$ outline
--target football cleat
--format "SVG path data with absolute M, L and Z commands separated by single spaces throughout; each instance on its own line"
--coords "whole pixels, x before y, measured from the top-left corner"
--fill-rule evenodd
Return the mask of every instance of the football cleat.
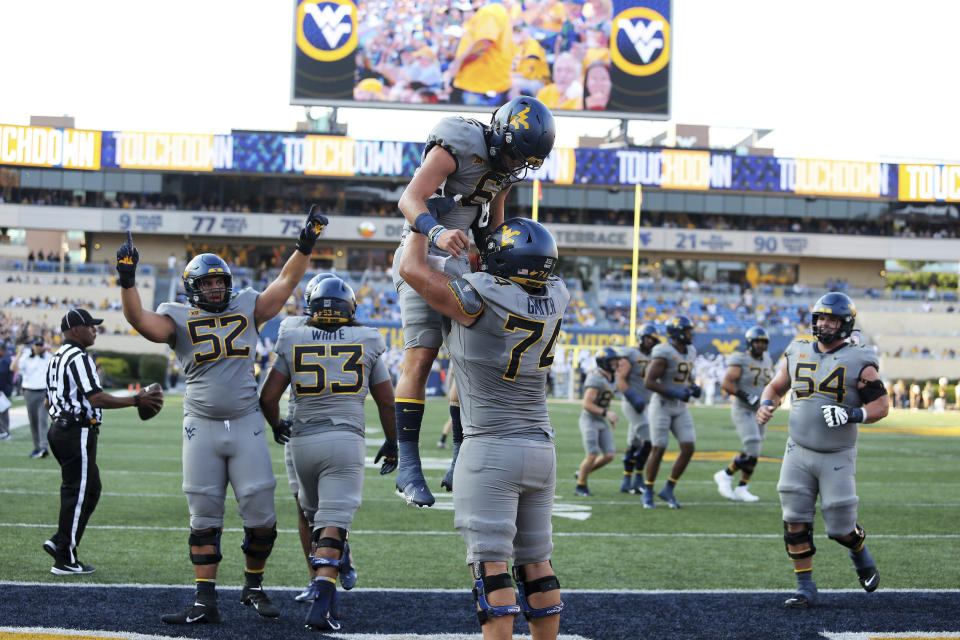
M 352 561 L 350 550 L 349 543 L 345 541 L 339 568 L 339 573 L 340 583 L 344 590 L 351 590 L 356 585 L 357 579 L 357 571 L 355 566 Z
M 192 605 L 179 613 L 162 615 L 161 621 L 167 624 L 186 624 L 209 623 L 216 623 L 220 622 L 220 616 L 216 605 L 212 603 L 206 605 L 198 601 Z
M 574 496 L 585 497 L 592 497 L 595 495 L 590 492 L 586 486 L 577 485 L 574 491 Z
M 732 491 L 732 497 L 734 500 L 746 502 L 755 502 L 759 500 L 759 497 L 751 493 L 746 485 L 739 485 Z
M 278 618 L 280 614 L 280 610 L 272 602 L 262 589 L 244 586 L 241 595 L 241 603 L 248 606 L 253 606 L 259 616 L 265 618 Z
M 713 479 L 717 485 L 718 491 L 722 497 L 732 500 L 735 499 L 733 491 L 731 488 L 731 482 L 732 476 L 728 475 L 724 469 L 721 469 L 713 475 Z
M 631 488 L 631 493 L 638 495 L 642 495 L 644 491 L 645 485 L 642 475 L 638 472 L 639 473 L 635 473 L 633 482 Z
M 317 594 L 305 618 L 305 627 L 310 630 L 317 631 L 339 631 L 342 627 L 336 610 L 337 594 L 334 583 L 319 578 L 313 580 L 316 585 Z
M 647 486 L 643 488 L 642 497 L 642 502 L 643 508 L 647 509 L 651 509 L 655 508 L 653 486 Z
M 418 468 L 415 473 L 409 470 L 405 474 L 403 468 L 398 471 L 396 486 L 397 493 L 409 504 L 419 507 L 431 506 L 435 503 L 435 499 L 427 486 L 421 471 Z
M 317 592 L 315 583 L 311 580 L 306 589 L 295 597 L 294 600 L 298 602 L 312 602 L 316 598 Z
M 95 567 L 77 561 L 70 563 L 63 563 L 57 562 L 51 567 L 50 572 L 56 575 L 81 575 L 90 574 L 95 571 Z
M 624 474 L 620 487 L 620 491 L 624 493 L 630 493 L 632 489 L 632 480 L 630 475 Z
M 660 498 L 668 503 L 670 508 L 675 509 L 681 508 L 680 503 L 676 499 L 673 493 L 673 489 L 668 486 L 666 486 L 657 494 Z
M 861 585 L 866 592 L 873 592 L 879 587 L 879 574 L 876 566 L 872 566 L 857 570 L 858 578 Z
M 797 593 L 785 600 L 784 605 L 786 608 L 797 609 L 805 609 L 810 607 L 814 604 L 814 599 L 802 593 Z

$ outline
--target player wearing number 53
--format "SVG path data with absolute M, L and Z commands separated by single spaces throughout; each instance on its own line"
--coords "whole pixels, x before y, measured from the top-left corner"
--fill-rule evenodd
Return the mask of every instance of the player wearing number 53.
M 880 582 L 877 568 L 865 543 L 865 531 L 858 523 L 858 499 L 855 480 L 858 430 L 857 423 L 873 423 L 886 416 L 889 409 L 886 389 L 879 377 L 876 354 L 870 349 L 847 342 L 853 329 L 856 313 L 853 303 L 844 293 L 831 292 L 820 298 L 812 309 L 812 333 L 816 340 L 798 339 L 790 344 L 773 379 L 763 390 L 756 416 L 760 426 L 768 422 L 784 394 L 791 391 L 794 399 L 789 418 L 787 443 L 777 487 L 781 502 L 786 550 L 793 563 L 798 591 L 784 602 L 788 608 L 806 608 L 814 604 L 818 592 L 812 576 L 812 558 L 816 550 L 813 540 L 813 526 L 818 492 L 827 535 L 848 549 L 861 586 L 868 592 L 874 591 Z
M 276 618 L 280 612 L 262 590 L 263 571 L 277 534 L 274 501 L 275 479 L 264 433 L 266 424 L 259 407 L 254 368 L 258 327 L 277 315 L 303 277 L 317 238 L 328 221 L 311 208 L 294 250 L 276 279 L 261 294 L 248 287 L 234 294 L 231 272 L 225 261 L 212 253 L 195 256 L 184 269 L 183 282 L 189 303 L 163 302 L 155 312 L 144 309 L 134 281 L 139 255 L 130 234 L 117 253 L 117 268 L 125 319 L 147 340 L 172 346 L 186 377 L 182 442 L 183 487 L 190 511 L 189 556 L 194 566 L 197 591 L 194 602 L 181 612 L 163 615 L 163 623 L 182 624 L 220 621 L 214 582 L 221 557 L 221 537 L 227 484 L 233 486 L 244 528 L 241 547 L 245 555 L 245 582 L 240 601 L 253 607 L 261 617 Z M 274 433 L 275 439 L 282 440 L 284 433 Z

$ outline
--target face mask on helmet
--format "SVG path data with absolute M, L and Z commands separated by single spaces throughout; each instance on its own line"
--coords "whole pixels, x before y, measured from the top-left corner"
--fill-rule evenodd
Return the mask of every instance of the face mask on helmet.
M 613 348 L 607 347 L 599 352 L 596 357 L 597 364 L 600 369 L 609 373 L 615 373 L 616 368 L 619 357 Z
M 691 320 L 685 316 L 676 316 L 667 322 L 667 333 L 669 338 L 681 344 L 691 344 L 693 341 L 693 325 Z
M 210 253 L 197 255 L 186 266 L 183 276 L 183 282 L 188 302 L 192 305 L 209 312 L 219 313 L 225 310 L 229 305 L 232 293 L 232 275 L 228 266 L 219 256 Z M 212 281 L 217 278 L 222 279 L 222 286 L 211 286 Z
M 811 316 L 812 322 L 812 333 L 821 343 L 830 344 L 851 337 L 855 321 L 856 309 L 849 297 L 845 294 L 837 292 L 831 292 L 821 297 L 814 305 Z M 835 328 L 820 327 L 820 317 L 831 316 L 839 319 L 839 325 Z
M 487 134 L 489 146 L 488 151 L 497 168 L 511 176 L 511 181 L 518 181 L 524 178 L 528 169 L 538 170 L 553 148 L 556 128 L 553 116 L 548 108 L 535 98 L 520 96 L 503 105 L 494 112 Z

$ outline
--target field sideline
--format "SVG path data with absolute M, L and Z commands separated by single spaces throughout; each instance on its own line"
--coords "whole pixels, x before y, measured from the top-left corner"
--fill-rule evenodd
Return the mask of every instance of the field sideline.
M 554 565 L 565 589 L 577 603 L 605 597 L 666 598 L 684 591 L 691 597 L 729 599 L 731 590 L 778 610 L 783 594 L 794 589 L 793 573 L 783 549 L 781 517 L 775 487 L 785 438 L 786 411 L 775 415 L 751 488 L 762 500 L 753 504 L 729 502 L 718 495 L 711 474 L 727 464 L 739 444 L 726 407 L 693 407 L 699 449 L 675 492 L 685 508 L 642 510 L 638 497 L 618 492 L 622 468 L 618 460 L 589 478 L 594 498 L 575 498 L 573 473 L 583 455 L 577 425 L 579 404 L 552 401 L 550 412 L 558 435 L 558 486 L 554 521 L 555 537 Z M 98 458 L 105 490 L 81 545 L 81 559 L 98 567 L 95 574 L 67 579 L 49 574 L 50 559 L 39 547 L 54 530 L 59 498 L 59 469 L 54 459 L 29 460 L 30 440 L 27 427 L 15 429 L 13 441 L 0 444 L 0 536 L 4 541 L 0 562 L 0 580 L 16 593 L 40 589 L 60 593 L 65 582 L 96 586 L 143 585 L 162 591 L 166 585 L 189 586 L 193 581 L 186 548 L 188 513 L 180 485 L 180 398 L 171 395 L 158 419 L 142 424 L 133 410 L 110 411 L 101 433 Z M 881 573 L 881 591 L 868 597 L 860 591 L 845 549 L 825 537 L 821 519 L 816 524 L 815 579 L 828 600 L 880 603 L 885 596 L 906 599 L 903 607 L 887 602 L 890 609 L 909 611 L 908 601 L 960 586 L 960 565 L 952 560 L 959 533 L 960 434 L 955 415 L 895 411 L 882 423 L 861 429 L 859 467 L 860 520 Z M 452 526 L 452 499 L 444 492 L 433 509 L 416 509 L 405 505 L 393 492 L 393 475 L 381 478 L 371 461 L 382 439 L 372 403 L 368 403 L 368 463 L 363 502 L 354 523 L 351 540 L 360 575 L 354 603 L 397 589 L 424 598 L 465 593 L 469 586 L 462 541 Z M 276 477 L 279 538 L 268 565 L 265 584 L 287 608 L 295 607 L 287 597 L 306 583 L 306 568 L 295 533 L 294 503 L 287 486 L 281 447 L 270 442 Z M 447 409 L 443 401 L 429 401 L 421 442 L 428 483 L 437 490 L 451 452 L 435 447 Z M 219 584 L 223 590 L 239 586 L 242 579 L 241 526 L 232 494 L 228 500 Z M 618 446 L 624 446 L 625 422 L 615 432 Z M 916 630 L 945 631 L 914 621 Z M 657 487 L 665 480 L 670 464 L 664 464 Z M 166 588 L 166 592 L 182 600 L 182 590 Z M 385 606 L 379 596 L 370 602 L 372 609 Z M 947 626 L 960 632 L 960 623 Z

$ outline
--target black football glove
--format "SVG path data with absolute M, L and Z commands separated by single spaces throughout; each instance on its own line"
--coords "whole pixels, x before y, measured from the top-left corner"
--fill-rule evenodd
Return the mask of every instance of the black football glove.
M 700 398 L 702 391 L 701 387 L 692 382 L 688 387 L 689 395 L 694 398 Z
M 329 223 L 328 219 L 317 211 L 317 207 L 314 203 L 310 209 L 296 245 L 296 249 L 305 255 L 309 256 L 312 252 L 317 239 L 325 227 Z
M 138 251 L 132 242 L 132 235 L 128 229 L 126 240 L 117 251 L 117 263 L 116 267 L 118 274 L 117 282 L 123 288 L 130 288 L 135 286 L 135 280 L 136 268 L 139 261 L 139 255 Z
M 278 444 L 283 445 L 289 442 L 292 431 L 292 421 L 288 420 L 280 420 L 276 427 L 272 427 L 274 439 Z
M 374 463 L 378 463 L 382 457 L 384 460 L 381 466 L 380 475 L 386 475 L 396 470 L 398 465 L 397 459 L 398 453 L 398 445 L 396 440 L 391 440 L 387 439 L 379 450 L 375 458 Z

